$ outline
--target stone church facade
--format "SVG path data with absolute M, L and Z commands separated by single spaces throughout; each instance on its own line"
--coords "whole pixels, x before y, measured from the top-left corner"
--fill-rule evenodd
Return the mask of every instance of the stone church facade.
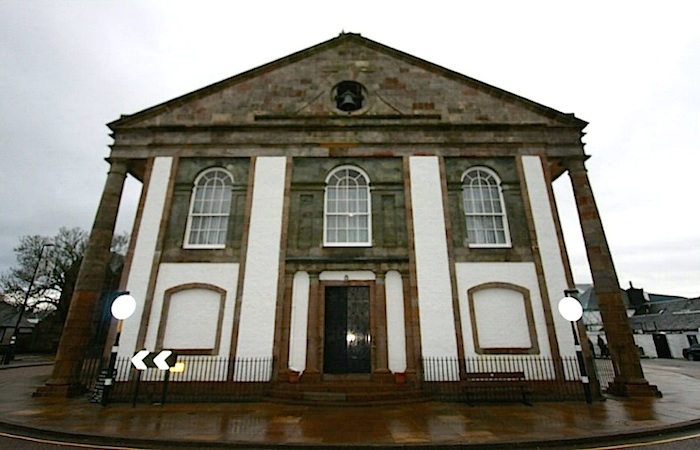
M 485 357 L 574 356 L 571 326 L 557 313 L 557 302 L 573 284 L 550 184 L 566 171 L 584 187 L 575 191 L 588 248 L 605 243 L 597 211 L 586 213 L 593 200 L 584 167 L 583 132 L 586 122 L 354 34 L 344 35 L 109 124 L 114 138 L 110 157 L 111 169 L 91 241 L 97 263 L 114 218 L 126 172 L 144 183 L 122 286 L 138 300 L 136 313 L 122 325 L 120 356 L 130 356 L 140 349 L 173 349 L 183 357 L 271 358 L 270 381 L 284 383 L 291 372 L 300 374 L 300 384 L 339 381 L 386 382 L 401 373 L 414 382 L 430 378 L 421 367 L 426 357 L 450 360 Z M 46 386 L 71 383 L 77 344 L 85 333 L 77 326 L 64 337 L 53 379 Z M 618 363 L 620 385 L 647 386 L 636 360 Z M 76 294 L 86 309 L 91 302 L 87 267 L 82 290 Z M 611 260 L 598 263 L 593 250 L 592 270 L 614 274 Z M 621 345 L 628 330 L 610 321 L 608 336 L 620 327 Z M 78 325 L 80 312 L 74 312 L 73 323 Z

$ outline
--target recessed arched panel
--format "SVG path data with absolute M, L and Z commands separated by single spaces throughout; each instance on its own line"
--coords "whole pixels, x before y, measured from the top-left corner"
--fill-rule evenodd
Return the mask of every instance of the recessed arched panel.
M 182 354 L 195 354 L 214 355 L 218 353 L 226 291 L 217 287 L 207 284 L 194 283 L 171 288 L 165 292 L 163 307 L 157 341 L 158 349 L 170 349 Z
M 507 283 L 485 283 L 469 289 L 468 296 L 475 351 L 480 354 L 539 354 L 539 349 L 529 290 L 523 287 Z

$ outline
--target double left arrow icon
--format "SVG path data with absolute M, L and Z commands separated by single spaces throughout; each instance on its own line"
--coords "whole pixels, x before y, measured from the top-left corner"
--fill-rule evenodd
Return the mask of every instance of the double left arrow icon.
M 158 352 L 151 352 L 145 349 L 139 351 L 132 357 L 131 362 L 137 370 L 145 370 L 149 368 L 157 368 L 160 370 L 168 370 L 175 365 L 178 356 L 171 350 L 162 350 Z

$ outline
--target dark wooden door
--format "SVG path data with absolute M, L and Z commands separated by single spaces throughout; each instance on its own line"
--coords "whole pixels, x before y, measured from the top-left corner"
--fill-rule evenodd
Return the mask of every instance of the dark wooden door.
M 658 358 L 663 358 L 672 359 L 671 351 L 668 343 L 666 335 L 662 334 L 653 334 L 653 339 L 656 349 Z
M 346 374 L 371 373 L 371 367 L 369 305 L 369 286 L 328 286 L 325 290 L 325 320 L 324 343 L 324 374 Z

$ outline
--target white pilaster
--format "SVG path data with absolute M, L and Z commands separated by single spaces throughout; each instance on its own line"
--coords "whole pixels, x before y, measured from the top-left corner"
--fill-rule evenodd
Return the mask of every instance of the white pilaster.
M 243 282 L 242 300 L 237 349 L 236 353 L 237 357 L 267 357 L 272 355 L 274 332 L 275 313 L 278 289 L 279 265 L 286 166 L 286 157 L 256 157 L 251 213 Z
M 159 236 L 160 226 L 163 215 L 173 161 L 173 157 L 155 157 L 148 182 L 147 192 L 141 192 L 145 199 L 139 227 L 132 238 L 136 240 L 126 287 L 137 301 L 135 313 L 124 322 L 120 339 L 120 356 L 132 356 L 135 348 L 144 309 L 144 303 L 146 298 L 153 265 L 156 245 Z
M 290 330 L 289 357 L 289 368 L 294 371 L 301 372 L 305 371 L 306 365 L 307 333 L 309 296 L 310 288 L 310 278 L 307 272 L 301 271 L 294 274 L 292 293 L 292 304 Z
M 405 372 L 407 364 L 406 361 L 406 342 L 405 323 L 404 306 L 403 283 L 402 278 L 400 273 L 396 271 L 390 271 L 385 274 L 386 304 L 388 362 L 390 372 Z
M 558 339 L 563 356 L 567 356 L 565 350 L 570 349 L 573 355 L 573 341 L 569 323 L 564 320 L 558 312 L 558 302 L 564 295 L 564 290 L 568 288 L 566 274 L 559 241 L 547 186 L 540 156 L 523 156 L 522 161 L 534 224 L 543 268 L 544 276 Z
M 454 321 L 449 263 L 440 174 L 438 158 L 431 156 L 416 156 L 409 159 L 411 187 L 411 199 L 413 215 L 414 240 L 422 353 L 424 357 L 458 357 Z

